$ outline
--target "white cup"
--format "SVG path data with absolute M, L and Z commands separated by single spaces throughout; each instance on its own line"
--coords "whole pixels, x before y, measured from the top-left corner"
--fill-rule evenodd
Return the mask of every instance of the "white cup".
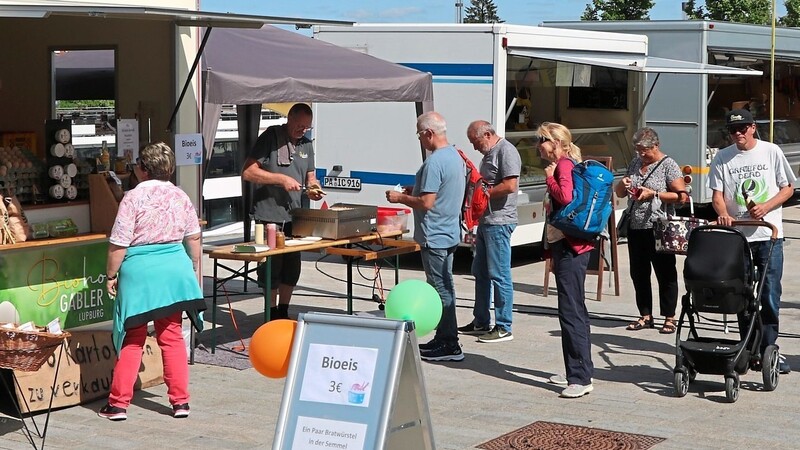
M 72 183 L 72 178 L 67 174 L 63 174 L 59 181 L 59 184 L 64 188 L 65 188 L 69 187 Z
M 77 188 L 75 185 L 70 185 L 65 189 L 65 193 L 66 197 L 70 200 L 72 200 L 76 198 L 78 193 Z
M 74 158 L 75 156 L 75 149 L 73 145 L 71 144 L 67 144 L 63 147 L 65 147 L 65 151 L 64 156 L 68 158 Z
M 52 179 L 59 180 L 59 182 L 61 178 L 64 174 L 64 170 L 63 166 L 59 165 L 52 165 L 48 170 L 48 174 Z
M 49 195 L 55 199 L 61 199 L 64 195 L 64 189 L 61 185 L 57 184 L 58 185 L 54 185 L 49 188 Z

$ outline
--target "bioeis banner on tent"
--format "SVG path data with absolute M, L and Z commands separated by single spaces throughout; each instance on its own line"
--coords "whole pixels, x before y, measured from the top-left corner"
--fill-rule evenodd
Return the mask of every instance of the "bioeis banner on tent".
M 63 328 L 67 329 L 106 322 L 112 320 L 113 300 L 107 295 L 105 273 L 108 243 L 98 242 L 72 246 L 38 247 L 0 252 L 0 320 L 13 321 L 16 314 L 20 323 L 31 321 L 42 327 L 58 316 Z

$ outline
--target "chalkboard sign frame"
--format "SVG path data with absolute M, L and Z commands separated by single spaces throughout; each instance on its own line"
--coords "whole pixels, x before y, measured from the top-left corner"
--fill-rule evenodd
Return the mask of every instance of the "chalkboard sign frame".
M 326 448 L 324 441 L 327 437 L 322 426 L 317 434 L 322 441 L 318 446 L 312 427 L 302 428 L 309 423 L 314 423 L 339 425 L 341 430 L 356 430 L 363 435 L 361 449 L 409 449 L 434 450 L 435 446 L 416 337 L 413 322 L 370 317 L 320 313 L 300 314 L 293 342 L 291 358 L 273 444 L 273 450 Z M 354 355 L 377 350 L 368 398 L 362 405 L 343 404 L 332 401 L 309 400 L 310 395 L 303 392 L 305 382 L 314 382 L 319 370 L 319 366 L 307 367 L 318 360 L 313 359 L 312 345 L 334 348 L 338 346 L 349 347 Z M 298 444 L 298 436 L 304 439 Z

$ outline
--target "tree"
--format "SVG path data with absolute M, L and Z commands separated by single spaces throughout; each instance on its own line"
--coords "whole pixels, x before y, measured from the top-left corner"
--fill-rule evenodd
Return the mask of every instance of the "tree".
M 691 19 L 701 19 L 767 25 L 771 23 L 771 0 L 711 0 L 705 1 L 703 6 L 697 7 L 695 0 L 691 0 L 686 3 L 684 10 Z M 788 0 L 786 1 L 796 3 L 796 0 Z
M 466 7 L 466 16 L 463 23 L 503 23 L 504 21 L 500 19 L 497 13 L 497 8 L 493 1 L 494 0 L 470 0 L 471 6 Z
M 688 19 L 704 19 L 705 14 L 702 6 L 698 8 L 695 4 L 695 0 L 689 0 L 683 4 L 684 8 L 683 10 L 687 15 Z
M 649 20 L 649 13 L 654 4 L 654 0 L 592 0 L 592 3 L 586 5 L 586 8 L 580 20 L 594 21 L 601 20 Z
M 779 20 L 781 26 L 790 27 L 800 27 L 800 0 L 786 0 L 784 4 L 788 13 Z

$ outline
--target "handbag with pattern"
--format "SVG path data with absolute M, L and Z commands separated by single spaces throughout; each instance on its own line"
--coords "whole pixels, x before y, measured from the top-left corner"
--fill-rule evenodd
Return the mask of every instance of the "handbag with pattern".
M 683 193 L 689 197 L 690 207 L 690 217 L 674 216 L 668 216 L 660 219 L 653 224 L 653 228 L 655 240 L 655 247 L 658 252 L 684 255 L 687 253 L 689 237 L 690 233 L 699 226 L 707 225 L 708 221 L 703 219 L 695 218 L 691 196 L 686 191 L 679 191 L 679 194 Z

